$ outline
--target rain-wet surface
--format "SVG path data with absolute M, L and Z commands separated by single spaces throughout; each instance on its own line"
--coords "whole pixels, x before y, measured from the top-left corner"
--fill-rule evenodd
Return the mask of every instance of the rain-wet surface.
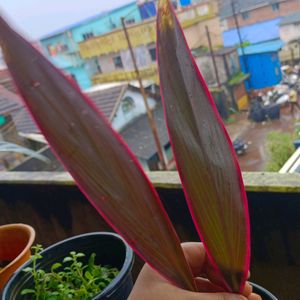
M 243 113 L 237 116 L 237 120 L 233 123 L 225 125 L 232 140 L 236 138 L 242 139 L 244 141 L 248 144 L 248 148 L 245 154 L 238 156 L 239 161 L 242 171 L 262 171 L 265 169 L 265 165 L 268 160 L 268 155 L 266 149 L 266 140 L 268 132 L 277 131 L 293 133 L 295 123 L 300 122 L 300 111 L 295 111 L 294 116 L 291 115 L 289 107 L 281 108 L 281 115 L 279 120 L 271 120 L 261 123 L 255 123 L 247 119 L 247 114 Z

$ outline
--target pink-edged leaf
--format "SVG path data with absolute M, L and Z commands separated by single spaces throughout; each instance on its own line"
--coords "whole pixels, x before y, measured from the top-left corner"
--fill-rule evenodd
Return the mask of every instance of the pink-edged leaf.
M 250 231 L 247 201 L 240 170 L 230 139 L 222 122 L 207 86 L 197 67 L 186 42 L 184 35 L 169 0 L 159 0 L 157 31 L 157 47 L 161 88 L 169 132 L 181 180 L 192 217 L 201 239 L 204 243 L 210 260 L 223 278 L 223 286 L 227 291 L 241 292 L 244 286 L 249 267 L 250 255 Z
M 178 238 L 154 188 L 145 175 L 137 160 L 118 135 L 110 126 L 92 102 L 83 95 L 78 88 L 73 84 L 35 49 L 19 35 L 10 28 L 0 16 L 0 44 L 4 52 L 6 62 L 21 94 L 32 115 L 54 151 L 63 164 L 73 177 L 81 190 L 96 209 L 116 231 L 120 233 L 142 258 L 165 277 L 177 285 L 185 289 L 195 290 L 195 284 L 189 267 L 186 262 Z

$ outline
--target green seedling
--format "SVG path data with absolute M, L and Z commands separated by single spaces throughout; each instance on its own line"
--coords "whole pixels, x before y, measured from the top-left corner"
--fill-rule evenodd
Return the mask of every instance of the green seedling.
M 96 265 L 95 260 L 96 254 L 92 252 L 86 265 L 82 260 L 86 255 L 83 253 L 79 253 L 72 251 L 61 262 L 57 262 L 52 265 L 49 272 L 38 267 L 38 262 L 42 257 L 41 252 L 43 248 L 40 244 L 32 247 L 33 254 L 31 259 L 32 263 L 32 267 L 26 267 L 23 271 L 32 275 L 34 283 L 34 287 L 21 290 L 21 295 L 30 296 L 30 299 L 47 300 L 64 300 L 68 299 L 85 300 L 91 299 L 104 290 L 119 273 L 118 269 L 107 266 Z

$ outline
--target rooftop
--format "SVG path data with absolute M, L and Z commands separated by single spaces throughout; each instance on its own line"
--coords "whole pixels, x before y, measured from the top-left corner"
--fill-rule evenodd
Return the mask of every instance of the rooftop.
M 248 46 L 243 49 L 244 54 L 248 55 L 255 54 L 264 53 L 277 52 L 284 46 L 284 42 L 278 39 L 279 40 L 270 41 L 262 43 L 252 45 Z M 238 50 L 239 55 L 242 55 L 242 51 L 240 47 Z
M 147 160 L 156 154 L 157 150 L 153 136 L 150 127 L 147 115 L 145 114 L 140 117 L 136 119 L 124 129 L 120 133 L 123 138 L 133 152 L 138 158 Z M 169 141 L 167 130 L 165 123 L 163 107 L 159 103 L 156 108 L 153 112 L 154 119 L 157 127 L 160 140 L 162 145 L 165 146 Z
M 128 84 L 115 84 L 117 85 L 112 85 L 107 88 L 103 88 L 99 87 L 99 89 L 95 89 L 90 92 L 87 91 L 87 94 L 96 105 L 103 113 L 108 120 L 112 121 L 112 119 L 121 101 L 124 94 L 128 87 Z
M 281 2 L 280 0 L 237 0 L 235 5 L 235 12 L 239 12 L 239 13 L 251 10 L 265 6 L 276 3 Z M 233 15 L 231 0 L 222 0 L 220 6 L 220 17 L 223 18 L 227 18 Z
M 282 18 L 277 18 L 269 20 L 262 22 L 260 22 L 246 26 L 240 27 L 240 32 L 243 42 L 249 42 L 254 44 L 268 41 L 280 38 L 279 33 L 278 26 Z M 241 43 L 240 42 L 237 30 L 235 28 L 223 32 L 223 39 L 225 47 L 235 46 Z
M 282 26 L 291 24 L 300 23 L 300 12 L 295 12 L 297 13 L 294 13 L 284 16 L 281 21 L 279 25 Z

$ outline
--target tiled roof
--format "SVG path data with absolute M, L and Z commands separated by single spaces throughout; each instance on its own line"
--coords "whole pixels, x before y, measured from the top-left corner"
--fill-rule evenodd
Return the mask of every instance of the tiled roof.
M 143 115 L 135 120 L 124 129 L 120 133 L 123 138 L 135 155 L 139 158 L 147 160 L 157 153 L 155 142 L 150 127 L 148 120 L 147 115 Z M 165 122 L 163 108 L 159 103 L 154 111 L 154 119 L 157 127 L 160 140 L 163 146 L 167 145 L 169 141 L 169 138 Z
M 124 94 L 128 87 L 128 84 L 125 84 L 121 85 L 117 85 L 109 88 L 96 90 L 91 92 L 87 92 L 87 94 L 96 105 L 104 114 L 106 118 L 110 121 L 112 121 L 113 116 Z
M 7 90 L 7 89 L 0 85 L 0 115 L 11 115 L 18 131 L 24 133 L 36 133 L 40 132 L 40 131 L 35 124 L 31 117 L 29 113 L 22 102 L 21 98 L 17 95 Z
M 276 3 L 281 2 L 280 0 L 236 0 L 235 2 L 234 0 L 235 6 L 235 11 L 236 13 L 240 13 L 251 10 L 257 8 L 269 5 Z M 222 0 L 220 5 L 220 9 L 219 13 L 221 18 L 227 18 L 233 15 L 232 6 L 231 4 L 232 0 Z

